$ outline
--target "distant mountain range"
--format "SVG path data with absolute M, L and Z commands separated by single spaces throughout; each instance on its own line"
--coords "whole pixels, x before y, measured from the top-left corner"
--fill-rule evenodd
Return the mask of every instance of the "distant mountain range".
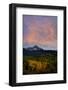
M 55 50 L 45 50 L 36 45 L 35 46 L 26 48 L 23 48 L 23 54 L 28 56 L 29 55 L 34 56 L 41 55 L 44 54 L 42 55 L 51 54 L 57 54 L 57 51 Z
M 43 50 L 43 49 L 36 45 L 35 46 L 26 48 L 23 49 L 31 51 Z

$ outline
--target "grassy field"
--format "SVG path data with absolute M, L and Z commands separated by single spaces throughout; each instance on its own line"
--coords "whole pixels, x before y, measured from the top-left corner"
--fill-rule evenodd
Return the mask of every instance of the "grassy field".
M 23 73 L 24 75 L 33 74 L 42 74 L 53 73 L 57 73 L 57 55 L 55 54 L 49 53 L 49 54 L 37 56 L 33 56 L 29 55 L 28 57 L 28 55 L 24 55 L 23 60 Z

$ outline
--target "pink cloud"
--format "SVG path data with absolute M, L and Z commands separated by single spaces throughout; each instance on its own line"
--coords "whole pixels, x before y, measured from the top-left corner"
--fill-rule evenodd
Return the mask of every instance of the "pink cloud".
M 36 44 L 42 45 L 44 45 L 55 46 L 56 48 L 57 40 L 56 41 L 57 37 L 56 39 L 55 29 L 52 23 L 51 22 L 51 21 L 46 22 L 48 23 L 45 22 L 41 23 L 41 24 L 33 20 L 30 24 L 28 28 L 29 30 L 29 31 L 25 39 L 24 38 L 24 42 L 27 42 L 29 44 L 35 44 L 38 45 Z

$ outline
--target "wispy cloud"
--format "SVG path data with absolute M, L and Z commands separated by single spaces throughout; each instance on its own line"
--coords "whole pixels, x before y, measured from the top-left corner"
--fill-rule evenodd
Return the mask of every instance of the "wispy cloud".
M 39 19 L 35 18 L 35 15 L 33 19 L 29 20 L 29 21 L 28 25 L 27 22 L 28 22 L 28 18 L 25 23 L 26 25 L 27 23 L 27 30 L 26 28 L 26 30 L 24 29 L 26 32 L 25 34 L 24 32 L 24 44 L 26 44 L 26 43 L 30 45 L 35 45 L 46 46 L 50 47 L 48 46 L 52 47 L 57 48 L 57 24 L 56 26 L 57 23 L 57 18 L 56 21 L 55 20 L 56 24 L 52 21 L 53 19 L 52 20 L 50 16 L 50 20 L 49 18 L 45 16 L 44 18 L 43 16 L 43 20 L 41 16 L 39 16 Z M 25 19 L 27 16 L 24 18 Z M 32 18 L 32 16 L 30 17 Z

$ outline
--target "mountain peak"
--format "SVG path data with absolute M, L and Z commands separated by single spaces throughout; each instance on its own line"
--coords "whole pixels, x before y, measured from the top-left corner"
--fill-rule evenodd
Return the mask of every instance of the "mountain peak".
M 34 45 L 33 48 L 40 48 L 36 45 Z
M 27 50 L 32 50 L 30 51 L 35 50 L 42 50 L 42 48 L 41 48 L 36 45 L 32 46 L 34 47 L 28 47 Z
M 35 50 L 40 50 L 40 48 L 36 45 L 32 47 L 34 51 Z

